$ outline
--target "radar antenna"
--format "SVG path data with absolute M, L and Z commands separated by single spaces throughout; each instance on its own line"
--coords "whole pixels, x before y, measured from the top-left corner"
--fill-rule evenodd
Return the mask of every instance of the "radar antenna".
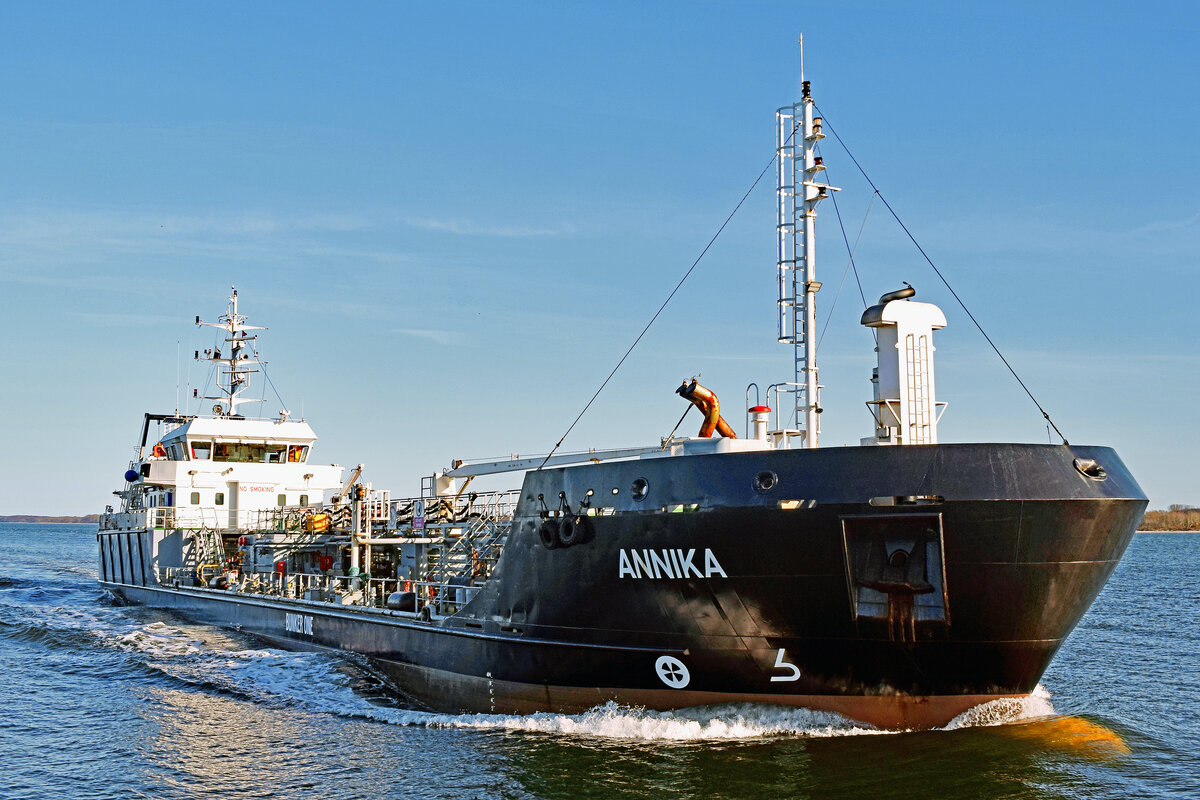
M 245 325 L 247 317 L 238 313 L 238 297 L 236 287 L 232 287 L 226 314 L 222 315 L 217 322 L 202 322 L 199 316 L 195 317 L 197 326 L 219 328 L 225 331 L 225 354 L 220 347 L 195 353 L 196 360 L 212 362 L 218 366 L 218 394 L 202 398 L 221 401 L 225 406 L 218 404 L 212 408 L 215 415 L 238 416 L 238 406 L 244 403 L 261 402 L 262 398 L 251 398 L 242 396 L 249 385 L 249 375 L 260 371 L 252 368 L 266 363 L 259 360 L 254 344 L 258 335 L 247 335 L 246 331 L 265 330 L 265 327 Z

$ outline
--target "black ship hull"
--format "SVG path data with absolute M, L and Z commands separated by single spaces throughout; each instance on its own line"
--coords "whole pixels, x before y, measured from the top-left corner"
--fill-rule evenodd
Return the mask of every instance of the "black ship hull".
M 933 727 L 990 698 L 1028 694 L 1114 569 L 1141 519 L 1147 499 L 1115 453 L 1108 448 L 980 444 L 752 452 L 646 459 L 528 472 L 505 552 L 482 590 L 454 616 L 426 621 L 402 613 L 210 590 L 108 582 L 110 590 L 130 602 L 170 608 L 198 620 L 239 628 L 286 647 L 342 649 L 369 655 L 410 697 L 434 710 L 484 712 L 581 711 L 608 700 L 659 709 L 728 702 L 764 702 L 829 710 L 882 727 Z M 577 526 L 570 546 L 545 541 L 545 530 L 568 521 Z

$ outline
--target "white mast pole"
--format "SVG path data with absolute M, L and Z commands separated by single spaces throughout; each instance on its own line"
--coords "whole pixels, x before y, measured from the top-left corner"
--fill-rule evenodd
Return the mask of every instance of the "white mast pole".
M 814 335 L 816 330 L 815 295 L 822 285 L 816 280 L 815 227 L 816 205 L 838 189 L 819 180 L 825 168 L 815 153 L 816 143 L 823 138 L 820 117 L 815 117 L 809 84 L 804 75 L 803 39 L 800 35 L 800 70 L 803 96 L 801 101 L 779 109 L 776 114 L 778 171 L 777 200 L 779 342 L 793 345 L 793 382 L 778 385 L 793 393 L 793 418 L 798 430 L 787 430 L 785 424 L 777 433 L 785 447 L 792 435 L 802 434 L 804 447 L 815 448 L 818 444 L 820 402 Z
M 218 365 L 218 388 L 222 395 L 213 397 L 205 396 L 205 399 L 222 400 L 228 405 L 227 414 L 236 417 L 238 405 L 261 400 L 245 398 L 241 396 L 246 387 L 249 373 L 256 372 L 250 366 L 264 363 L 255 358 L 243 357 L 241 351 L 257 337 L 247 337 L 244 331 L 265 329 L 245 324 L 246 317 L 238 313 L 238 299 L 236 287 L 232 289 L 226 314 L 221 316 L 219 321 L 214 323 L 202 322 L 196 317 L 197 325 L 224 329 L 227 335 L 224 340 L 228 346 L 227 357 L 222 358 L 219 348 L 211 355 L 205 350 L 206 359 Z M 221 368 L 228 364 L 228 372 L 223 374 Z
M 816 329 L 815 296 L 820 284 L 816 281 L 815 234 L 816 203 L 819 197 L 818 188 L 807 184 L 804 188 L 803 283 L 804 295 L 804 344 L 805 426 L 805 446 L 812 449 L 818 447 L 819 420 L 818 373 L 814 333 Z M 803 79 L 803 44 L 801 35 L 801 60 L 803 116 L 802 130 L 804 154 L 804 173 L 810 184 L 815 173 L 815 140 L 811 135 L 813 128 L 813 105 L 808 82 Z

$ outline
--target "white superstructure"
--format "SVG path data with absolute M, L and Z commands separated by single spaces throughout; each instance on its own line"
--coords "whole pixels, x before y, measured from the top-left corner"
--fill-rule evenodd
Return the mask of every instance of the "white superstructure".
M 184 419 L 167 432 L 144 458 L 130 467 L 137 474 L 123 493 L 123 512 L 144 514 L 149 509 L 168 509 L 178 527 L 206 527 L 231 530 L 245 527 L 264 511 L 294 506 L 320 505 L 326 493 L 340 487 L 342 469 L 335 465 L 313 465 L 307 461 L 316 438 L 310 426 L 304 421 L 243 419 L 221 417 Z
M 196 354 L 197 359 L 215 364 L 217 392 L 202 399 L 218 401 L 207 416 L 146 414 L 141 441 L 125 475 L 125 487 L 115 493 L 120 500 L 119 510 L 110 507 L 100 523 L 103 530 L 150 533 L 156 541 L 147 543 L 158 556 L 178 563 L 155 563 L 155 568 L 192 566 L 204 556 L 185 547 L 162 547 L 163 540 L 205 541 L 195 532 L 204 532 L 210 537 L 257 529 L 288 514 L 304 516 L 310 507 L 318 507 L 342 487 L 342 468 L 332 464 L 319 465 L 309 460 L 317 437 L 307 421 L 290 419 L 286 410 L 274 418 L 251 418 L 238 413 L 243 405 L 260 400 L 245 396 L 251 377 L 262 365 L 255 347 L 257 337 L 246 332 L 264 329 L 245 324 L 246 317 L 237 312 L 237 291 L 233 289 L 226 314 L 215 323 L 195 322 L 225 331 L 220 346 Z M 160 427 L 157 443 L 148 446 L 152 422 Z

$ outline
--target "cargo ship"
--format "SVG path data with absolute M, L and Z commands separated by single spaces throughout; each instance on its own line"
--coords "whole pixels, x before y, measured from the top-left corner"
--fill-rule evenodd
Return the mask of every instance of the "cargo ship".
M 216 375 L 210 414 L 147 414 L 117 501 L 102 515 L 97 535 L 100 582 L 118 601 L 163 608 L 200 622 L 235 628 L 284 648 L 348 651 L 368 656 L 399 692 L 418 707 L 447 712 L 580 712 L 607 702 L 654 709 L 751 702 L 818 709 L 884 728 L 937 728 L 979 703 L 1029 694 L 1119 562 L 1148 501 L 1114 450 L 1099 446 L 938 442 L 937 427 L 945 403 L 936 399 L 933 336 L 947 318 L 908 287 L 886 293 L 861 316 L 877 337 L 868 434 L 858 446 L 819 446 L 820 389 L 812 337 L 816 316 L 815 208 L 838 188 L 823 182 L 822 124 L 805 81 L 802 100 L 777 111 L 778 340 L 794 350 L 792 379 L 748 390 L 742 436 L 723 416 L 715 393 L 691 379 L 676 391 L 704 416 L 698 433 L 630 448 L 443 465 L 407 497 L 372 487 L 362 470 L 314 462 L 315 432 L 305 420 L 247 415 L 247 389 L 260 365 L 259 331 L 239 309 L 236 288 L 217 322 L 218 343 L 194 356 L 212 365 Z M 474 477 L 515 475 L 510 491 L 470 491 Z

